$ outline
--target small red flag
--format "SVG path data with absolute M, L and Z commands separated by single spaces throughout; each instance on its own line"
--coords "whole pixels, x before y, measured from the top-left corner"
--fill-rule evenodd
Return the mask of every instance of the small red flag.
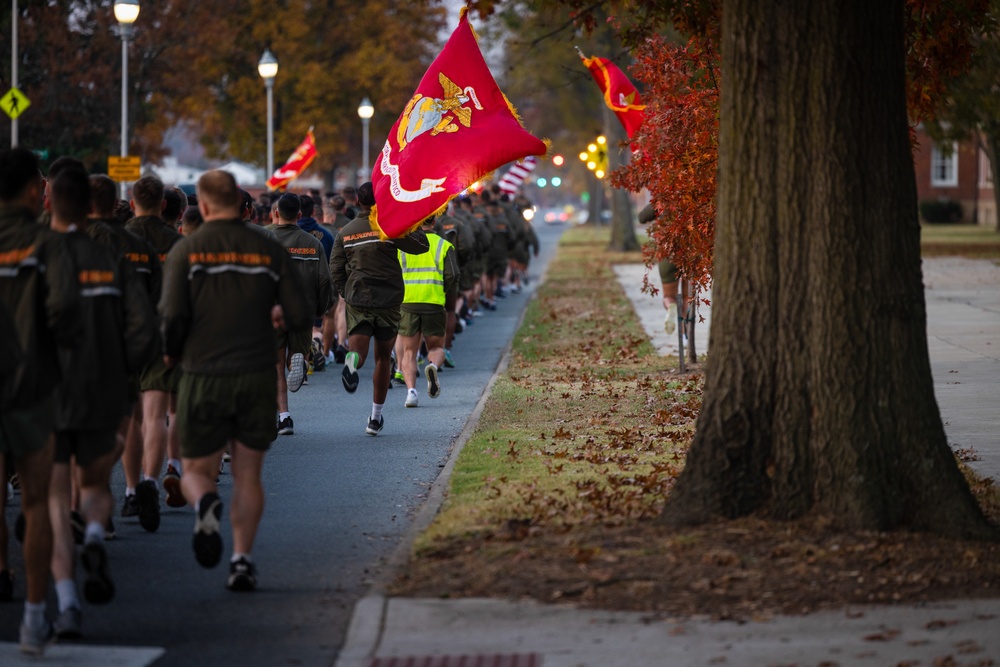
M 602 91 L 606 105 L 615 112 L 630 139 L 643 122 L 645 105 L 641 103 L 641 99 L 635 87 L 625 74 L 612 62 L 607 59 L 598 57 L 587 58 L 580 53 L 581 59 Z
M 277 169 L 265 184 L 269 190 L 276 190 L 285 186 L 304 172 L 318 154 L 312 130 L 310 128 L 304 140 L 294 151 L 283 166 Z
M 532 155 L 545 155 L 547 145 L 524 129 L 514 109 L 497 85 L 479 49 L 476 37 L 463 8 L 458 26 L 422 79 L 415 93 L 394 125 L 373 169 L 372 178 L 376 202 L 370 219 L 384 236 L 391 238 L 402 236 L 447 206 L 448 202 L 484 176 L 505 164 Z

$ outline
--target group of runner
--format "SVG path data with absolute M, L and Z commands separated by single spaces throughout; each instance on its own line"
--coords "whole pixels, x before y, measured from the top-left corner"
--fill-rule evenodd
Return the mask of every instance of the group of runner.
M 368 220 L 375 199 L 372 184 L 328 198 L 287 193 L 256 204 L 226 171 L 209 171 L 199 179 L 195 199 L 148 176 L 135 183 L 126 209 L 117 199 L 117 185 L 105 176 L 89 175 L 79 161 L 61 157 L 44 178 L 32 151 L 13 149 L 0 152 L 0 479 L 16 478 L 22 508 L 16 532 L 23 541 L 26 597 L 19 644 L 25 653 L 40 654 L 53 635 L 66 639 L 81 637 L 82 615 L 74 569 L 77 560 L 84 571 L 83 598 L 96 605 L 111 601 L 116 593 L 104 541 L 114 536 L 111 472 L 120 457 L 127 480 L 121 517 L 136 517 L 146 531 L 158 530 L 162 488 L 167 506 L 195 508 L 192 548 L 198 564 L 215 568 L 223 554 L 218 473 L 227 459 L 234 482 L 229 511 L 233 546 L 226 586 L 232 591 L 254 591 L 258 579 L 251 551 L 263 509 L 262 467 L 265 453 L 277 436 L 294 434 L 287 396 L 329 363 L 342 363 L 343 387 L 353 393 L 374 338 L 373 404 L 365 432 L 376 436 L 384 426 L 382 410 L 393 379 L 409 387 L 404 405 L 416 408 L 418 355 L 424 357 L 428 397 L 441 395 L 440 369 L 454 366 L 453 339 L 509 290 L 519 291 L 538 239 L 518 209 L 527 205 L 487 191 L 454 199 L 451 210 L 399 239 L 384 239 Z M 8 530 L 0 520 L 0 600 L 12 600 L 14 583 L 8 560 Z M 52 577 L 59 609 L 50 623 L 44 602 Z M 8 496 L 0 493 L 0 519 Z

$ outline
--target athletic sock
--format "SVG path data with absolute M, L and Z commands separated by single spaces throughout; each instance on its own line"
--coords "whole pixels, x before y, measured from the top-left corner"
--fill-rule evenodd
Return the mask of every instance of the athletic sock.
M 290 413 L 288 412 L 280 412 L 279 415 L 279 421 L 290 417 Z
M 381 420 L 382 411 L 385 404 L 378 404 L 373 402 L 372 407 L 371 419 L 377 421 Z
M 168 459 L 167 463 L 169 467 L 172 466 L 177 473 L 180 474 L 182 470 L 181 462 L 176 459 Z
M 231 558 L 231 563 L 234 563 L 238 561 L 242 558 L 249 562 L 253 562 L 252 556 L 248 553 L 244 553 L 234 552 Z
M 136 493 L 136 489 L 133 487 L 127 487 L 125 491 L 125 495 L 126 497 L 130 496 L 134 496 Z
M 46 602 L 36 603 L 31 603 L 26 601 L 24 607 L 23 624 L 29 628 L 36 629 L 44 627 L 46 622 L 45 615 Z
M 74 579 L 64 579 L 54 582 L 58 600 L 58 606 L 60 613 L 72 607 L 80 608 L 81 607 L 77 593 Z
M 351 373 L 356 372 L 360 357 L 357 352 L 348 352 L 345 358 L 345 364 Z
M 99 543 L 104 542 L 105 528 L 101 523 L 92 521 L 87 523 L 84 538 L 84 544 Z

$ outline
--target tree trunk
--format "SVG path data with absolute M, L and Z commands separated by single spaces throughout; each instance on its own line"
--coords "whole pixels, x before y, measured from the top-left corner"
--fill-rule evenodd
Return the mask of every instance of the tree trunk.
M 686 523 L 758 513 L 785 520 L 813 513 L 834 517 L 843 528 L 883 530 L 904 527 L 963 537 L 996 537 L 996 530 L 986 522 L 948 447 L 934 394 L 927 344 L 914 173 L 910 151 L 904 93 L 903 0 L 817 0 L 787 3 L 777 0 L 724 0 L 722 35 L 723 82 L 720 125 L 718 217 L 713 288 L 712 353 L 708 362 L 704 403 L 686 465 L 664 513 L 665 521 Z
M 627 191 L 622 189 L 610 187 L 611 197 L 611 238 L 608 249 L 619 251 L 639 251 L 640 247 L 634 231 L 634 216 L 632 204 Z M 606 148 L 608 159 L 608 170 L 609 174 L 622 166 L 627 158 L 627 148 L 621 148 L 619 144 L 629 138 L 614 112 L 605 105 L 603 108 L 605 133 L 607 139 Z
M 1000 157 L 1000 129 L 995 122 L 984 126 L 982 131 L 983 137 L 983 141 L 990 166 L 992 176 L 994 205 L 994 219 L 995 231 L 1000 233 L 1000 164 L 998 164 L 998 157 Z

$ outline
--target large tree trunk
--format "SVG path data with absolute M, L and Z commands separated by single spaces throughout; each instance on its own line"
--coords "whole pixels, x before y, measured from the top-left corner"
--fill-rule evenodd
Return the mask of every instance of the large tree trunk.
M 946 440 L 934 394 L 928 353 L 915 188 L 904 97 L 903 0 L 812 0 L 804 3 L 773 0 L 724 0 L 722 35 L 722 83 L 719 167 L 719 206 L 713 288 L 712 353 L 708 362 L 704 403 L 689 458 L 663 516 L 670 522 L 692 522 L 759 512 L 782 520 L 816 512 L 833 517 L 846 529 L 916 528 L 957 536 L 994 536 L 960 473 Z
M 611 236 L 609 249 L 619 251 L 639 251 L 640 247 L 634 231 L 634 217 L 633 208 L 627 190 L 611 187 Z M 627 152 L 623 157 L 622 149 L 619 144 L 629 138 L 614 112 L 605 105 L 603 108 L 605 133 L 607 139 L 606 148 L 608 159 L 608 170 L 609 174 L 622 166 L 627 158 Z
M 1000 123 L 985 123 L 982 131 L 985 148 L 991 171 L 993 184 L 994 212 L 994 230 L 1000 233 L 1000 165 L 997 160 L 1000 156 Z

